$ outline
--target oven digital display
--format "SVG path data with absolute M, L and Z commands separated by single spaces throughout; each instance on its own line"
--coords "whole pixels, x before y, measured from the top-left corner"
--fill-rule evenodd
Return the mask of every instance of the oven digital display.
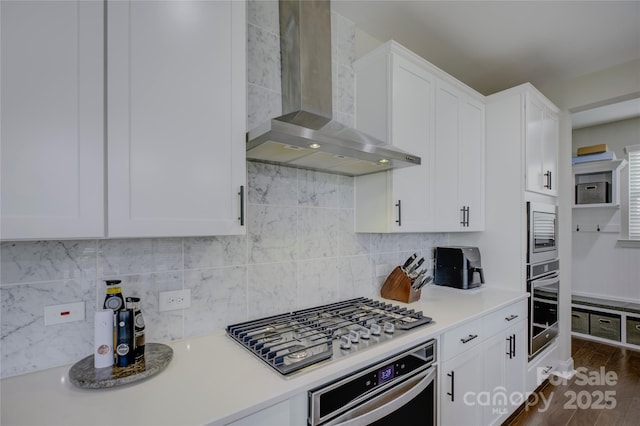
M 394 378 L 394 366 L 393 364 L 385 367 L 379 370 L 378 375 L 379 381 L 378 379 L 378 384 L 381 384 L 386 382 Z

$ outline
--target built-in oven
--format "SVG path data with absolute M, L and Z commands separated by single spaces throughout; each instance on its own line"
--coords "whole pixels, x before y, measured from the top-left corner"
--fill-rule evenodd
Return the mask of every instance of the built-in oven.
M 349 425 L 398 425 L 415 424 L 418 418 L 421 425 L 436 425 L 436 391 L 435 340 L 430 340 L 419 345 L 336 381 L 309 391 L 309 407 L 308 426 Z
M 552 342 L 554 338 L 558 335 L 558 299 L 560 279 L 559 278 L 559 259 L 552 259 L 554 260 L 533 264 L 527 265 L 527 289 L 530 295 L 529 304 L 529 359 L 533 358 Z
M 557 210 L 555 205 L 537 202 L 527 202 L 527 209 L 528 226 L 527 263 L 532 264 L 553 260 L 558 258 L 557 236 Z

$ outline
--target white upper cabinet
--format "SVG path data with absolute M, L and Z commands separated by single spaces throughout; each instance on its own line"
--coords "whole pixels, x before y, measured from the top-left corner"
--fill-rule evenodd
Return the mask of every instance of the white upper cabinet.
M 108 232 L 110 237 L 152 237 L 241 234 L 246 231 L 241 222 L 246 171 L 245 166 L 246 74 L 245 70 L 246 32 L 245 2 L 229 1 L 184 1 L 174 2 L 152 1 L 113 1 L 108 8 Z
M 530 90 L 525 96 L 526 135 L 525 140 L 526 168 L 526 190 L 552 196 L 557 196 L 557 180 L 558 176 L 557 169 L 558 159 L 559 122 L 556 108 L 547 102 L 540 96 Z
M 355 64 L 356 76 L 356 128 L 403 150 L 421 157 L 422 165 L 356 177 L 356 232 L 423 232 L 433 227 L 434 215 L 433 182 L 433 107 L 435 83 L 435 78 L 394 45 L 388 44 Z
M 481 231 L 484 226 L 484 130 L 485 117 L 483 103 L 470 97 L 462 91 L 443 81 L 438 80 L 436 92 L 435 111 L 435 164 L 436 222 L 438 231 Z
M 484 225 L 484 97 L 418 56 L 391 40 L 354 63 L 356 75 L 356 128 L 410 153 L 421 157 L 421 165 L 356 178 L 356 232 L 412 232 L 475 231 L 482 230 Z
M 1 1 L 1 111 L 1 238 L 6 240 L 87 238 L 104 236 L 104 179 L 103 6 L 100 1 Z

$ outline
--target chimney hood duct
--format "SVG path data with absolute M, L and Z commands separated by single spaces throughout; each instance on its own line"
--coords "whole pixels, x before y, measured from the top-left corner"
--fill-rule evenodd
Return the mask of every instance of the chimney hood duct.
M 279 4 L 282 76 L 282 105 L 285 115 L 274 118 L 249 132 L 247 136 L 247 159 L 339 174 L 355 176 L 421 164 L 421 158 L 402 151 L 360 131 L 347 127 L 332 119 L 331 15 L 329 1 L 319 0 L 281 0 Z

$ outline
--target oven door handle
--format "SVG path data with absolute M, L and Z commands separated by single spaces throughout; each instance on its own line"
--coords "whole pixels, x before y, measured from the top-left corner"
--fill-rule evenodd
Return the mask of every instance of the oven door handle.
M 412 400 L 427 388 L 430 384 L 434 382 L 436 374 L 436 367 L 430 367 L 423 372 L 388 390 L 375 397 L 370 400 L 325 424 L 323 426 L 350 426 L 370 424 L 392 413 Z
M 536 279 L 531 281 L 532 287 L 536 288 L 547 285 L 552 284 L 558 281 L 559 277 L 559 272 L 558 274 L 557 272 L 552 275 L 548 276 L 543 279 Z

